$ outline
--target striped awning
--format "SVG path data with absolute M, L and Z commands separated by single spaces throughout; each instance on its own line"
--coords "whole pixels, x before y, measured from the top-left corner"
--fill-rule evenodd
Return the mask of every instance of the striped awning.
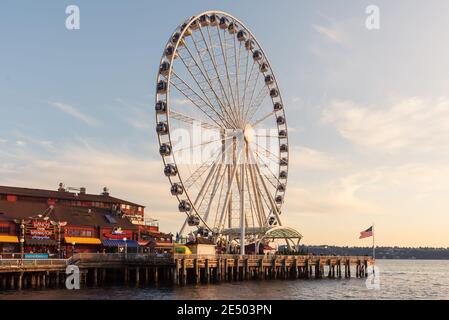
M 0 242 L 5 243 L 18 243 L 19 241 L 17 236 L 5 235 L 0 235 Z
M 128 247 L 133 248 L 137 248 L 138 246 L 138 242 L 133 240 L 127 240 L 127 241 L 115 239 L 106 239 L 101 243 L 106 247 L 118 247 L 122 246 L 122 247 L 126 245 Z
M 79 244 L 90 244 L 97 245 L 102 244 L 101 240 L 97 238 L 81 237 L 65 237 L 65 242 L 69 244 L 74 244 L 72 243 Z

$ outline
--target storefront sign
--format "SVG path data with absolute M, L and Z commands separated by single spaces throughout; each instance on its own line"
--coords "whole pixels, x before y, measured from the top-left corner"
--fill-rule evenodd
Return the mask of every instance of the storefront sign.
M 26 259 L 48 259 L 49 257 L 49 255 L 44 253 L 39 253 L 35 254 L 25 254 L 24 257 Z
M 37 240 L 43 240 L 50 239 L 54 238 L 55 232 L 55 228 L 49 221 L 45 221 L 35 220 L 30 223 L 30 224 L 26 226 L 26 234 L 29 238 Z

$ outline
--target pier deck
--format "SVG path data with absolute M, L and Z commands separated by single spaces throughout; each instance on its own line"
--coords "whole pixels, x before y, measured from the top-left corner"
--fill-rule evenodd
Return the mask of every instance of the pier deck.
M 75 265 L 80 269 L 81 282 L 83 286 L 95 286 L 105 283 L 142 285 L 161 281 L 168 282 L 178 285 L 185 285 L 189 283 L 228 281 L 238 281 L 254 279 L 306 279 L 327 277 L 332 278 L 349 278 L 352 274 L 358 277 L 366 277 L 368 267 L 372 262 L 371 257 L 362 256 L 262 255 L 209 255 L 153 254 L 84 254 L 80 253 L 68 259 L 44 259 L 40 260 L 14 259 L 0 259 L 0 289 L 21 289 L 27 287 L 57 287 L 64 284 L 66 267 L 70 265 Z

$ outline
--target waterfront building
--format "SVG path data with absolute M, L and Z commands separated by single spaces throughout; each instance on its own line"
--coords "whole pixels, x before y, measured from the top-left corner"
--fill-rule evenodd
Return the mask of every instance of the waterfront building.
M 216 245 L 213 241 L 206 238 L 198 237 L 197 238 L 191 241 L 187 242 L 187 244 L 186 244 L 190 249 L 193 254 L 202 255 L 215 255 L 216 251 Z
M 4 256 L 22 253 L 26 256 L 37 255 L 44 257 L 63 257 L 70 256 L 74 253 L 87 252 L 148 252 L 162 246 L 172 249 L 172 235 L 161 233 L 155 220 L 144 220 L 144 214 L 145 206 L 111 196 L 106 188 L 99 194 L 88 194 L 85 188 L 66 188 L 61 183 L 57 191 L 4 186 L 0 186 L 0 254 Z

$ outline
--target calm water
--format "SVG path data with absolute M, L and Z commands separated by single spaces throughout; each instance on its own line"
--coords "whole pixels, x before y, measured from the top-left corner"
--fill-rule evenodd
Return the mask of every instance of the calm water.
M 129 288 L 113 287 L 98 289 L 86 289 L 71 291 L 63 289 L 29 290 L 18 292 L 0 292 L 0 299 L 109 299 L 248 299 L 449 299 L 449 261 L 413 260 L 378 260 L 377 265 L 380 271 L 380 290 L 370 290 L 366 288 L 365 279 L 356 279 L 286 280 L 277 280 L 234 282 L 206 285 L 190 285 L 186 287 L 164 286 L 145 288 Z

